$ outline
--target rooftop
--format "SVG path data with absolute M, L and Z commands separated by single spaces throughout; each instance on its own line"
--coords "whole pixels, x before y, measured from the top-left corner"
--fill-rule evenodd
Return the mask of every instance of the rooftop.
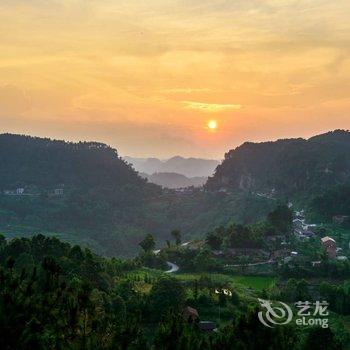
M 335 244 L 335 240 L 332 238 L 328 236 L 324 236 L 326 237 L 321 238 L 322 243 L 324 243 L 330 241 L 334 242 Z

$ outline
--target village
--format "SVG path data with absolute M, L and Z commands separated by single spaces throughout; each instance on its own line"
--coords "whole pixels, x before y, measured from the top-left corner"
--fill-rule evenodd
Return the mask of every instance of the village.
M 293 221 L 293 225 L 294 233 L 298 240 L 302 241 L 308 241 L 311 239 L 319 239 L 321 244 L 323 247 L 328 259 L 336 259 L 342 261 L 349 259 L 343 253 L 343 247 L 338 247 L 335 239 L 327 235 L 320 238 L 318 232 L 316 232 L 319 225 L 315 224 L 310 224 L 306 222 L 304 210 L 299 211 L 295 211 L 295 218 Z M 342 224 L 348 220 L 350 216 L 342 215 L 337 215 L 332 218 L 332 223 L 337 225 Z M 315 261 L 311 261 L 312 266 L 315 267 L 320 265 L 322 261 L 319 260 Z M 293 255 L 298 255 L 298 252 L 291 252 L 295 254 Z M 347 247 L 350 248 L 350 246 Z
M 64 185 L 60 186 L 56 188 L 52 188 L 47 190 L 39 190 L 38 188 L 28 187 L 17 187 L 13 189 L 5 189 L 0 192 L 2 194 L 8 196 L 39 196 L 39 195 L 44 193 L 49 195 L 62 196 L 64 195 Z
M 153 251 L 157 254 L 166 255 L 169 268 L 168 273 L 184 272 L 196 269 L 202 269 L 198 266 L 199 256 L 207 256 L 203 261 L 203 269 L 228 273 L 238 273 L 248 275 L 263 275 L 267 276 L 276 273 L 276 269 L 287 267 L 291 269 L 302 266 L 312 274 L 317 272 L 325 261 L 343 262 L 348 260 L 350 248 L 348 235 L 335 233 L 335 228 L 340 227 L 350 218 L 344 215 L 337 215 L 333 217 L 331 225 L 308 223 L 304 210 L 293 210 L 292 230 L 288 235 L 278 233 L 264 236 L 263 241 L 259 246 L 247 246 L 241 247 L 233 242 L 232 247 L 214 242 L 219 238 L 209 234 L 206 239 L 195 239 L 181 244 L 177 247 L 169 246 L 164 249 Z M 291 209 L 292 205 L 287 205 Z
M 171 274 L 184 283 L 196 289 L 197 283 L 204 283 L 213 299 L 217 298 L 218 305 L 225 305 L 224 300 L 236 299 L 236 288 L 247 288 L 244 292 L 249 294 L 252 290 L 273 291 L 275 285 L 280 290 L 288 289 L 288 283 L 290 276 L 285 276 L 283 271 L 296 271 L 296 278 L 304 280 L 307 292 L 314 296 L 319 294 L 320 277 L 323 276 L 321 271 L 328 262 L 332 264 L 347 262 L 349 251 L 349 242 L 341 238 L 338 245 L 334 229 L 326 229 L 324 224 L 309 223 L 304 210 L 293 210 L 292 231 L 290 236 L 283 235 L 265 236 L 265 246 L 261 248 L 242 248 L 214 249 L 208 240 L 195 240 L 183 242 L 160 249 L 155 250 L 154 255 L 163 256 L 172 261 L 167 261 L 168 269 L 166 273 Z M 203 332 L 217 332 L 217 324 L 221 322 L 220 309 L 215 317 L 202 311 L 206 309 L 196 301 L 188 304 L 183 310 L 183 316 L 189 323 L 194 324 Z M 331 227 L 339 227 L 349 220 L 349 216 L 341 215 L 335 215 L 332 219 Z M 183 257 L 196 256 L 193 266 L 186 265 Z M 203 260 L 197 258 L 204 254 Z M 327 280 L 332 282 L 332 275 Z M 238 287 L 241 283 L 245 287 Z M 206 253 L 209 245 L 210 251 Z

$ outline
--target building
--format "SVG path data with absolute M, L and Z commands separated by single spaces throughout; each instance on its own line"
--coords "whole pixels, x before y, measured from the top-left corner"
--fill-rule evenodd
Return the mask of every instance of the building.
M 222 289 L 215 289 L 215 294 L 222 294 L 222 293 L 227 296 L 231 296 L 230 297 L 232 296 L 232 292 L 229 290 L 224 288 Z
M 303 229 L 304 225 L 304 220 L 300 219 L 294 219 L 293 222 L 294 227 L 298 229 Z
M 311 230 L 317 227 L 317 224 L 305 224 L 304 227 L 305 230 Z
M 226 192 L 228 192 L 227 188 L 222 187 L 220 188 L 219 188 L 218 192 L 228 193 Z
M 17 188 L 16 191 L 17 196 L 18 195 L 22 195 L 24 192 L 24 188 Z
M 304 210 L 299 210 L 301 211 L 296 211 L 295 214 L 297 218 L 301 218 L 301 219 L 305 218 L 305 215 Z
M 185 188 L 177 188 L 173 189 L 173 193 L 177 194 L 178 195 L 183 196 L 190 195 L 194 193 L 194 188 L 192 187 L 187 187 Z
M 217 256 L 222 256 L 223 255 L 223 251 L 221 250 L 213 250 L 212 253 L 213 255 L 219 257 Z
M 55 196 L 56 195 L 63 195 L 64 194 L 64 190 L 61 188 L 57 188 L 53 190 Z
M 199 324 L 199 328 L 201 331 L 208 332 L 212 332 L 216 331 L 216 324 L 214 322 L 210 321 L 200 321 Z
M 283 262 L 287 264 L 292 261 L 292 257 L 291 256 L 287 256 L 283 258 Z
M 189 322 L 194 322 L 199 319 L 199 315 L 197 310 L 194 308 L 187 306 L 188 307 L 184 308 L 183 313 L 182 313 L 185 320 Z
M 306 237 L 311 238 L 315 237 L 316 235 L 313 231 L 309 230 L 304 230 L 300 232 L 302 233 L 301 234 Z
M 345 256 L 339 256 L 338 255 L 337 260 L 341 261 L 345 261 L 349 259 Z
M 334 239 L 328 236 L 324 236 L 326 237 L 321 238 L 321 242 L 326 251 L 329 258 L 331 259 L 335 259 L 336 257 L 336 243 Z

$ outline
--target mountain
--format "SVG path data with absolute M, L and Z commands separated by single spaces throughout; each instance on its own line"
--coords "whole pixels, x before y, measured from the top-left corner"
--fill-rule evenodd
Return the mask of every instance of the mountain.
M 139 248 L 139 243 L 146 233 L 152 233 L 160 246 L 171 238 L 170 231 L 177 228 L 183 232 L 184 237 L 196 237 L 201 236 L 216 226 L 225 225 L 232 220 L 239 222 L 252 222 L 266 215 L 266 211 L 271 209 L 265 199 L 251 198 L 252 196 L 236 196 L 232 198 L 222 193 L 209 193 L 195 189 L 181 193 L 173 191 L 163 191 L 161 187 L 143 180 L 132 167 L 119 157 L 116 150 L 102 143 L 90 142 L 73 143 L 49 139 L 7 134 L 2 134 L 0 138 L 0 231 L 8 238 L 20 237 L 41 233 L 47 236 L 56 236 L 73 244 L 79 244 L 105 256 L 134 256 Z M 176 183 L 179 176 L 170 174 Z
M 204 185 L 207 181 L 207 177 L 193 177 L 189 178 L 184 175 L 176 173 L 162 172 L 164 173 L 155 173 L 151 175 L 144 173 L 139 173 L 140 176 L 145 178 L 151 183 L 153 183 L 163 187 L 172 189 L 188 187 L 200 187 Z
M 218 166 L 214 175 L 207 180 L 206 188 L 211 191 L 220 190 L 231 191 L 240 190 L 268 195 L 272 194 L 286 196 L 292 196 L 320 193 L 334 186 L 350 182 L 350 132 L 342 130 L 336 130 L 307 139 L 285 139 L 272 142 L 253 143 L 247 142 L 233 150 L 226 153 L 224 161 Z
M 141 172 L 148 174 L 152 174 L 158 171 L 162 167 L 163 163 L 164 162 L 156 158 L 134 158 L 126 156 L 122 158 L 128 163 L 132 165 L 136 171 Z
M 293 139 L 259 143 L 246 143 L 225 155 L 225 159 L 205 185 L 205 190 L 193 189 L 179 193 L 175 191 L 163 191 L 161 187 L 143 180 L 132 167 L 119 157 L 116 150 L 104 144 L 93 142 L 72 143 L 48 139 L 6 134 L 0 136 L 0 229 L 7 237 L 28 236 L 38 233 L 57 236 L 71 243 L 89 247 L 99 254 L 113 256 L 132 256 L 139 250 L 138 244 L 146 233 L 152 233 L 159 245 L 171 238 L 170 233 L 172 229 L 180 229 L 186 238 L 201 237 L 214 228 L 232 222 L 250 224 L 264 217 L 279 202 L 270 199 L 272 194 L 283 199 L 303 196 L 311 199 L 320 194 L 314 205 L 315 215 L 331 217 L 337 214 L 348 215 L 348 205 L 343 201 L 345 191 L 326 192 L 334 187 L 350 184 L 350 132 L 338 130 L 308 139 Z M 184 184 L 187 179 L 171 174 L 154 174 L 154 181 L 163 185 Z M 327 213 L 322 203 L 324 197 L 334 199 L 343 206 L 335 205 Z M 181 163 L 181 157 L 177 157 L 169 163 Z
M 183 175 L 187 177 L 207 177 L 213 174 L 215 169 L 220 162 L 216 160 L 195 158 L 185 158 L 178 156 L 176 156 L 166 160 L 160 160 L 156 158 L 141 158 L 123 157 L 128 163 L 132 164 L 136 171 L 145 173 L 150 175 L 156 173 L 175 173 Z
M 43 138 L 6 134 L 1 134 L 0 139 L 0 188 L 5 188 L 37 186 L 41 189 L 48 189 L 63 185 L 68 188 L 78 188 L 87 191 L 93 188 L 98 188 L 115 191 L 127 185 L 134 185 L 136 190 L 145 190 L 150 186 L 133 170 L 131 166 L 120 158 L 116 150 L 104 144 L 95 142 L 87 142 L 71 143 Z
M 148 218 L 151 213 L 150 202 L 161 194 L 161 187 L 148 183 L 135 172 L 132 167 L 119 157 L 116 150 L 104 144 L 93 142 L 71 143 L 41 138 L 7 134 L 2 134 L 0 138 L 0 206 L 0 229 L 10 235 L 19 234 L 19 235 L 43 232 L 50 234 L 58 234 L 71 242 L 78 242 L 88 246 L 101 253 L 109 255 L 122 254 L 127 255 L 131 247 L 135 248 L 145 230 L 153 230 L 156 224 Z

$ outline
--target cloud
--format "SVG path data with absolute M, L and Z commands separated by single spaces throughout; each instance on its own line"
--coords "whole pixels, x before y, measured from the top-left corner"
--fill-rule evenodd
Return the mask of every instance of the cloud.
M 161 89 L 160 92 L 163 93 L 175 94 L 180 93 L 190 94 L 194 93 L 203 92 L 211 92 L 212 90 L 213 89 L 205 88 L 193 88 L 187 87 L 189 88 L 177 88 Z
M 236 142 L 263 134 L 265 138 L 281 136 L 294 128 L 304 132 L 306 122 L 308 130 L 312 129 L 310 119 L 312 114 L 315 127 L 319 128 L 318 118 L 332 128 L 340 127 L 349 128 L 349 102 L 342 100 L 347 98 L 350 84 L 350 1 L 346 0 L 331 1 L 321 0 L 217 0 L 151 0 L 144 2 L 136 0 L 0 0 L 2 19 L 0 26 L 0 128 L 16 128 L 17 132 L 49 133 L 53 136 L 98 139 L 119 146 L 124 153 L 166 155 L 174 152 L 195 153 L 193 145 L 186 144 L 188 140 L 215 157 Z M 209 113 L 215 113 L 221 128 L 215 133 L 208 133 L 203 127 L 207 121 Z
M 30 100 L 24 91 L 15 86 L 11 85 L 7 85 L 3 86 L 0 86 L 0 116 L 17 116 L 22 114 L 30 108 Z
M 239 104 L 222 104 L 208 103 L 189 101 L 181 101 L 181 103 L 185 105 L 184 108 L 187 109 L 192 109 L 199 110 L 205 112 L 223 112 L 231 110 L 237 110 L 242 108 L 243 107 Z

